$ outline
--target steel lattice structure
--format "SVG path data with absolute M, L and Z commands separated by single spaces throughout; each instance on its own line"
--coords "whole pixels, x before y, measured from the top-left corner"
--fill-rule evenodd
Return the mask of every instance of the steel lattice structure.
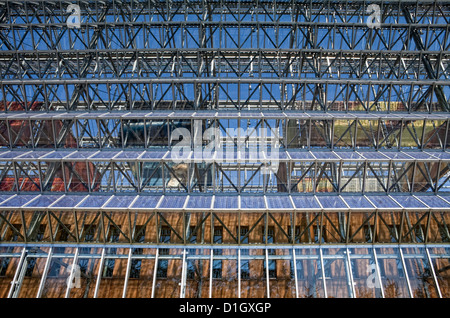
M 450 194 L 450 153 L 448 149 L 450 124 L 450 1 L 420 0 L 384 1 L 349 0 L 259 1 L 200 0 L 8 1 L 0 1 L 0 297 L 174 297 L 202 297 L 450 297 Z M 183 162 L 175 162 L 174 150 L 187 139 Z M 380 10 L 380 26 L 369 25 L 374 13 L 374 5 Z M 75 4 L 79 10 L 80 26 L 69 24 L 77 13 L 68 7 Z M 374 270 L 375 286 L 367 287 L 368 267 Z M 81 275 L 82 289 L 64 283 Z M 208 130 L 216 133 L 212 150 Z M 181 139 L 180 128 L 187 132 Z

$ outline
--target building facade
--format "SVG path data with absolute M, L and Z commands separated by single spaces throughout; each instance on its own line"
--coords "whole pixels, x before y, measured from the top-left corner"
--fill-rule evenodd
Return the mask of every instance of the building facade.
M 406 0 L 398 1 L 329 0 L 317 1 L 203 0 L 7 1 L 0 1 L 0 298 L 97 298 L 108 297 L 151 298 L 247 298 L 260 297 L 283 298 L 450 298 L 450 153 L 447 149 L 450 124 L 450 1 Z

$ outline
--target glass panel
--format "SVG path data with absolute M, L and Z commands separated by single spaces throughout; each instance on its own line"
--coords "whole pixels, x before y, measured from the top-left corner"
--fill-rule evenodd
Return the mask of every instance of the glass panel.
M 44 287 L 41 297 L 44 298 L 64 298 L 68 284 L 68 281 L 73 262 L 73 255 L 71 258 L 67 257 L 61 257 L 55 254 L 51 259 L 50 265 Z
M 186 259 L 187 263 L 186 270 L 187 270 L 186 283 L 186 289 L 185 296 L 188 298 L 209 298 L 209 286 L 210 264 L 210 260 L 208 256 L 210 256 L 210 249 L 190 249 Z M 206 259 L 197 259 L 200 257 L 204 257 Z
M 214 207 L 216 209 L 238 209 L 238 198 L 235 196 L 221 196 L 217 195 L 215 196 Z
M 409 295 L 405 272 L 399 252 L 398 248 L 376 248 L 377 258 L 378 263 L 380 272 L 381 280 L 385 298 L 409 298 Z
M 22 264 L 21 273 L 24 273 L 23 278 L 21 283 L 20 280 L 20 276 L 18 279 L 18 283 L 21 287 L 17 298 L 36 298 L 38 290 L 47 259 L 48 252 L 49 248 L 29 248 L 27 252 L 27 256 Z M 44 289 L 42 297 L 45 297 L 46 289 L 49 286 L 44 285 Z
M 295 250 L 296 254 L 297 282 L 298 292 L 300 298 L 324 298 L 324 289 L 318 248 L 302 248 Z M 291 268 L 291 276 L 294 277 L 294 267 L 292 263 Z
M 264 209 L 266 208 L 265 204 L 264 197 L 260 196 L 241 196 L 241 209 Z
M 209 209 L 211 208 L 212 196 L 190 196 L 189 201 L 187 205 L 187 208 L 192 209 Z
M 212 292 L 212 298 L 238 298 L 238 286 L 237 263 L 237 249 L 213 249 L 213 269 Z M 220 242 L 217 235 L 217 242 Z
M 178 298 L 180 295 L 180 287 L 182 267 L 182 249 L 160 249 L 159 253 L 157 273 L 155 285 L 155 298 Z
M 98 298 L 121 298 L 122 296 L 128 260 L 128 248 L 105 248 L 105 257 L 103 267 L 101 270 L 101 278 L 98 293 Z M 108 241 L 113 242 L 117 241 L 115 233 L 111 233 Z
M 90 195 L 87 199 L 82 202 L 78 207 L 81 208 L 99 208 L 103 206 L 110 198 L 110 196 L 98 195 Z
M 442 297 L 446 298 L 450 298 L 450 248 L 446 247 L 437 247 L 433 248 L 429 248 L 430 257 L 432 261 L 434 267 L 434 271 L 438 282 Z
M 347 224 L 348 216 L 348 212 L 323 212 L 322 238 L 322 242 L 329 243 L 337 243 L 346 241 Z
M 374 239 L 375 229 L 375 218 L 376 212 L 351 212 L 350 216 L 349 233 L 349 242 L 361 242 L 372 243 Z
M 2 255 L 0 258 L 0 298 L 6 298 L 10 289 L 12 280 L 13 280 L 17 267 L 22 249 L 22 247 L 14 247 L 10 246 L 8 247 L 4 246 L 0 248 L 0 255 Z M 2 256 L 5 254 L 10 254 L 15 255 L 12 257 Z
M 159 208 L 174 209 L 182 209 L 186 200 L 186 197 L 184 196 L 164 196 L 159 207 Z
M 319 243 L 320 232 L 321 212 L 297 212 L 295 220 L 295 229 L 288 227 L 289 234 L 292 235 L 292 231 L 294 230 L 294 237 L 295 235 L 294 243 Z
M 78 267 L 75 268 L 75 270 L 79 269 L 79 282 L 77 282 L 76 277 L 75 271 L 74 273 L 75 277 L 70 293 L 70 298 L 93 298 L 98 274 L 101 254 L 101 248 L 94 248 L 84 247 L 79 249 L 79 254 L 77 262 Z
M 291 203 L 290 197 L 286 196 L 267 196 L 266 198 L 267 200 L 269 210 L 270 209 L 292 209 L 293 207 Z
M 323 253 L 324 269 L 326 282 L 327 294 L 328 298 L 351 298 L 352 292 L 350 289 L 350 278 L 348 275 L 348 268 L 346 256 L 344 248 L 322 248 Z
M 358 196 L 345 196 L 343 197 L 344 201 L 348 204 L 350 208 L 357 209 L 363 208 L 374 209 L 374 207 L 369 203 L 365 197 L 357 195 Z
M 292 196 L 292 198 L 296 208 L 299 209 L 319 209 L 321 208 L 316 199 L 314 198 L 316 197 L 296 196 Z
M 154 272 L 156 249 L 146 249 L 134 248 L 132 253 L 134 257 L 142 256 L 143 258 L 134 258 L 131 260 L 130 275 L 128 281 L 127 291 L 126 298 L 150 298 L 152 293 L 152 288 Z
M 414 299 L 415 298 L 437 298 L 438 296 L 435 282 L 433 276 L 431 268 L 424 248 L 403 248 L 402 250 L 404 255 L 405 263 Z
M 400 235 L 401 216 L 401 212 L 378 212 L 377 218 L 376 231 L 376 242 L 389 243 L 394 243 L 399 241 Z
M 134 203 L 132 207 L 133 208 L 146 208 L 151 209 L 156 207 L 161 197 L 162 196 L 140 196 Z
M 16 211 L 11 212 L 7 211 L 0 211 L 0 241 L 22 242 L 24 241 L 25 233 L 22 224 L 22 220 L 20 212 Z M 8 224 L 6 221 L 4 220 L 8 220 Z
M 349 248 L 353 280 L 355 288 L 356 298 L 382 298 L 381 285 L 378 276 L 378 272 L 372 248 Z
M 268 251 L 269 263 L 269 289 L 271 298 L 296 298 L 295 289 L 295 282 L 294 277 L 290 271 L 292 262 L 292 249 L 269 249 Z M 264 265 L 263 270 L 266 271 L 266 263 L 264 260 Z M 279 258 L 289 257 L 290 255 L 290 259 L 281 259 Z M 271 257 L 275 257 L 277 259 L 271 259 Z M 266 281 L 264 278 L 264 282 Z
M 431 212 L 429 229 L 428 238 L 429 242 L 446 242 L 446 243 L 450 242 L 450 212 Z

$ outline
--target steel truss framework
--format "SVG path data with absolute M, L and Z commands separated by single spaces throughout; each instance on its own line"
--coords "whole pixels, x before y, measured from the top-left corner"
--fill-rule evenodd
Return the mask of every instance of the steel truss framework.
M 68 27 L 70 1 L 4 1 L 0 1 L 0 297 L 231 297 L 273 297 L 450 297 L 449 255 L 450 229 L 450 198 L 447 194 L 450 175 L 449 133 L 450 123 L 450 1 L 419 0 L 385 1 L 342 0 L 268 1 L 188 0 L 73 1 L 80 7 L 81 27 Z M 190 149 L 180 164 L 171 157 L 178 143 L 177 128 L 188 130 Z M 371 28 L 368 24 L 370 4 L 380 5 L 381 27 Z M 213 128 L 220 133 L 218 146 L 209 152 L 207 130 Z M 77 278 L 81 267 L 82 289 L 65 282 Z M 271 145 L 262 151 L 256 144 Z

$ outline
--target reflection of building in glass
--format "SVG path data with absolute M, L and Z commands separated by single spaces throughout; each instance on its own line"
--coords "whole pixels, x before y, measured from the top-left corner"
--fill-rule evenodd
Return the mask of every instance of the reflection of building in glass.
M 283 297 L 450 297 L 450 204 L 449 103 L 449 4 L 445 1 L 420 3 L 411 1 L 382 2 L 382 28 L 372 30 L 366 23 L 368 16 L 364 1 L 159 1 L 87 1 L 80 3 L 81 28 L 65 26 L 68 15 L 65 1 L 3 1 L 0 5 L 0 297 Z M 183 141 L 187 147 L 185 162 L 174 162 L 172 150 Z M 66 283 L 79 272 L 81 288 Z M 219 148 L 210 148 L 213 128 Z M 219 153 L 231 154 L 222 161 Z

